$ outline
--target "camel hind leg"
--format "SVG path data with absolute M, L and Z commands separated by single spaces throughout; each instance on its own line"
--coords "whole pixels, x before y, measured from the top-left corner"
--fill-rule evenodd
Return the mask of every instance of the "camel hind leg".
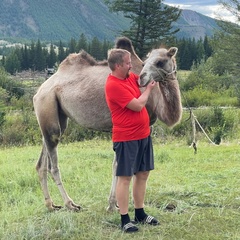
M 59 112 L 57 106 L 57 102 L 52 106 L 48 104 L 48 110 L 41 108 L 45 104 L 37 105 L 35 101 L 35 110 L 42 133 L 43 137 L 43 144 L 42 151 L 36 166 L 45 200 L 46 207 L 51 211 L 61 208 L 60 206 L 56 206 L 51 199 L 48 187 L 47 176 L 48 172 L 50 172 L 52 177 L 56 184 L 64 201 L 65 206 L 69 209 L 76 211 L 80 210 L 80 206 L 74 203 L 72 199 L 68 195 L 62 183 L 60 171 L 58 165 L 58 158 L 57 147 L 61 136 L 66 128 L 67 124 L 67 116 L 64 114 Z M 48 111 L 50 109 L 52 111 Z

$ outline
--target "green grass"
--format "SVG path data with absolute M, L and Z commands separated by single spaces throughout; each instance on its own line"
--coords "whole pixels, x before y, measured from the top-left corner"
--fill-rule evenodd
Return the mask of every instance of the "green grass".
M 111 141 L 95 140 L 88 141 L 59 146 L 59 164 L 64 184 L 73 200 L 82 206 L 83 210 L 77 213 L 63 209 L 58 212 L 48 212 L 44 205 L 44 201 L 35 167 L 36 162 L 40 153 L 41 147 L 37 146 L 0 149 L 0 236 L 0 240 L 29 239 L 144 239 L 188 240 L 197 239 L 205 240 L 230 239 L 240 239 L 240 180 L 239 176 L 240 168 L 240 152 L 238 143 L 224 143 L 219 146 L 214 146 L 201 141 L 198 145 L 198 152 L 194 155 L 194 150 L 183 143 L 174 142 L 163 145 L 154 139 L 155 169 L 151 174 L 148 183 L 146 198 L 146 211 L 161 220 L 161 225 L 156 227 L 148 226 L 140 226 L 140 231 L 131 235 L 122 233 L 118 226 L 120 222 L 119 213 L 107 213 L 106 210 L 111 181 L 111 167 L 113 156 L 112 145 Z M 55 204 L 62 204 L 62 200 L 56 186 L 49 176 L 49 188 Z M 171 203 L 176 205 L 175 211 L 167 211 L 166 206 Z M 130 202 L 130 214 L 133 218 L 133 207 Z

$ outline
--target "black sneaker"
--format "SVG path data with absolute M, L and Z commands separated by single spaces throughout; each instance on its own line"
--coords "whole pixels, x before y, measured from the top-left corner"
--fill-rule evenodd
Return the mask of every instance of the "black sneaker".
M 144 219 L 140 220 L 138 220 L 135 216 L 135 223 L 147 224 L 155 226 L 160 224 L 158 220 L 153 217 L 149 215 L 147 215 Z
M 135 232 L 139 230 L 137 226 L 135 226 L 132 222 L 128 222 L 130 223 L 125 224 L 122 228 L 123 231 L 127 233 L 130 233 Z

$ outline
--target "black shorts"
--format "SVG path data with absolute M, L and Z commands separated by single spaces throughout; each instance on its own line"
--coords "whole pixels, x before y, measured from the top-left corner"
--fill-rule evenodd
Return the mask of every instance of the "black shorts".
M 149 171 L 154 169 L 154 162 L 153 153 L 152 140 L 150 135 L 149 137 L 148 137 L 144 139 L 131 141 L 121 142 L 114 142 L 113 145 L 113 150 L 115 151 L 116 155 L 117 167 L 116 172 L 116 176 L 132 176 L 138 172 L 143 171 Z

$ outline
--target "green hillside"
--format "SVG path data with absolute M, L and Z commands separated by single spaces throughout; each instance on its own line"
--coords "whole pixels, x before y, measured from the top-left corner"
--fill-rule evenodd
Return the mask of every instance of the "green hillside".
M 82 33 L 89 39 L 96 37 L 100 40 L 112 40 L 116 38 L 122 30 L 129 28 L 129 20 L 123 17 L 123 15 L 109 12 L 108 7 L 104 4 L 104 0 L 76 0 L 72 1 L 66 0 L 13 0 L 0 0 L 0 39 L 13 38 L 33 40 L 39 39 L 43 41 L 68 41 L 72 38 L 77 39 Z M 212 35 L 213 31 L 217 26 L 216 21 L 210 18 L 193 11 L 183 10 L 180 19 L 174 24 L 174 28 L 181 28 L 176 37 L 194 38 L 197 39 L 206 35 Z
M 127 20 L 123 18 L 123 16 L 115 14 L 109 12 L 107 6 L 100 0 L 88 1 L 90 0 L 77 0 L 73 1 L 63 0 L 43 0 L 39 1 L 33 0 L 2 0 L 0 3 L 0 37 L 16 37 L 29 39 L 54 40 L 68 40 L 71 38 L 78 38 L 82 32 L 86 37 L 91 38 L 95 36 L 101 39 L 113 39 L 119 35 L 119 31 L 125 28 L 129 25 Z

